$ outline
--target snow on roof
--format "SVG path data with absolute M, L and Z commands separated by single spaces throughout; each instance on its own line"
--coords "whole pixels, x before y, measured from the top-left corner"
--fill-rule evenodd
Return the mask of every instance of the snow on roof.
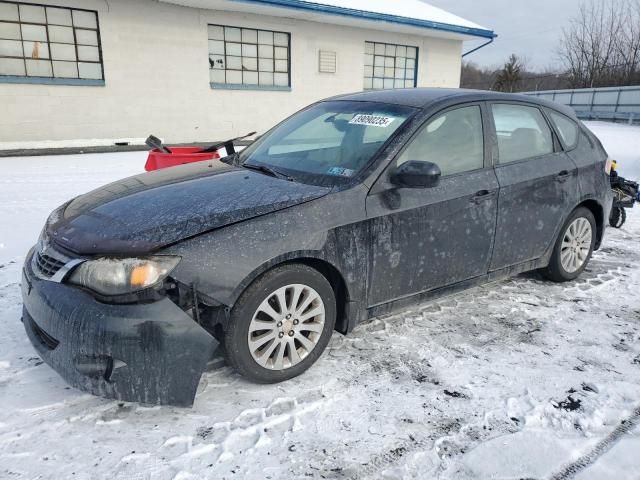
M 332 23 L 342 23 L 346 21 L 359 22 L 381 21 L 400 26 L 427 29 L 458 38 L 480 37 L 491 38 L 496 36 L 493 31 L 420 0 L 159 0 L 163 2 L 201 8 L 254 12 L 260 14 L 267 9 L 274 15 L 285 16 L 276 12 L 285 10 L 289 12 L 287 16 L 304 16 L 308 18 L 320 15 L 325 18 L 333 18 Z
M 463 27 L 482 30 L 489 30 L 479 25 L 441 9 L 433 6 L 421 0 L 307 0 L 301 3 L 320 5 L 325 5 L 364 12 L 368 12 L 407 18 L 411 19 Z

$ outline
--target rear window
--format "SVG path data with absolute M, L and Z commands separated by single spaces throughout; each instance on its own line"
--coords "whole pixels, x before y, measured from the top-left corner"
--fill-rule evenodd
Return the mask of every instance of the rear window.
M 558 132 L 564 144 L 567 149 L 572 149 L 576 146 L 579 136 L 579 129 L 575 122 L 566 116 L 553 111 L 549 112 L 552 121 Z

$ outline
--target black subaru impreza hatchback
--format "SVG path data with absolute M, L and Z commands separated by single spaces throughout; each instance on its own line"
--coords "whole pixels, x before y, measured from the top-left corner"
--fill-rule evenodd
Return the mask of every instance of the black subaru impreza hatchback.
M 539 268 L 552 281 L 571 281 L 584 270 L 593 251 L 600 246 L 611 203 L 607 155 L 599 141 L 564 107 L 523 96 L 446 89 L 410 89 L 359 93 L 317 102 L 285 120 L 241 152 L 219 161 L 196 163 L 131 177 L 73 199 L 52 212 L 35 247 L 28 253 L 23 273 L 24 327 L 41 357 L 75 387 L 106 397 L 151 403 L 191 406 L 201 375 L 220 342 L 227 359 L 236 370 L 255 382 L 278 382 L 300 375 L 320 357 L 334 330 L 346 334 L 364 320 L 476 284 Z

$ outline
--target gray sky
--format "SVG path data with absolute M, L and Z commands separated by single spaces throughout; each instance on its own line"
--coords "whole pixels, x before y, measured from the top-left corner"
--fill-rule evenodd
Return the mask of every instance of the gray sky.
M 563 27 L 567 25 L 568 21 L 577 14 L 581 0 L 426 0 L 426 2 L 455 14 L 493 30 L 499 35 L 495 42 L 466 58 L 484 66 L 497 66 L 502 64 L 512 52 L 528 58 L 531 68 L 541 69 L 552 64 L 558 65 L 556 50 Z M 469 50 L 482 42 L 465 42 L 465 49 Z

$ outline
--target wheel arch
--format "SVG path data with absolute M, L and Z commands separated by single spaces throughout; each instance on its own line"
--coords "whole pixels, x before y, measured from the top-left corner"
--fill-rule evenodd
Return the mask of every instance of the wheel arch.
M 584 200 L 575 207 L 577 208 L 584 207 L 591 211 L 596 221 L 596 241 L 594 249 L 597 250 L 600 248 L 603 238 L 605 227 L 604 209 L 602 205 L 596 200 L 592 198 Z
M 344 334 L 351 330 L 350 323 L 350 313 L 347 307 L 349 303 L 350 299 L 349 289 L 342 273 L 333 263 L 313 252 L 300 252 L 294 256 L 288 255 L 284 257 L 274 259 L 264 264 L 257 268 L 249 275 L 245 279 L 235 290 L 232 299 L 234 305 L 240 296 L 254 281 L 267 272 L 279 266 L 290 264 L 302 264 L 314 269 L 323 275 L 327 280 L 333 289 L 336 300 L 336 319 L 335 330 Z

